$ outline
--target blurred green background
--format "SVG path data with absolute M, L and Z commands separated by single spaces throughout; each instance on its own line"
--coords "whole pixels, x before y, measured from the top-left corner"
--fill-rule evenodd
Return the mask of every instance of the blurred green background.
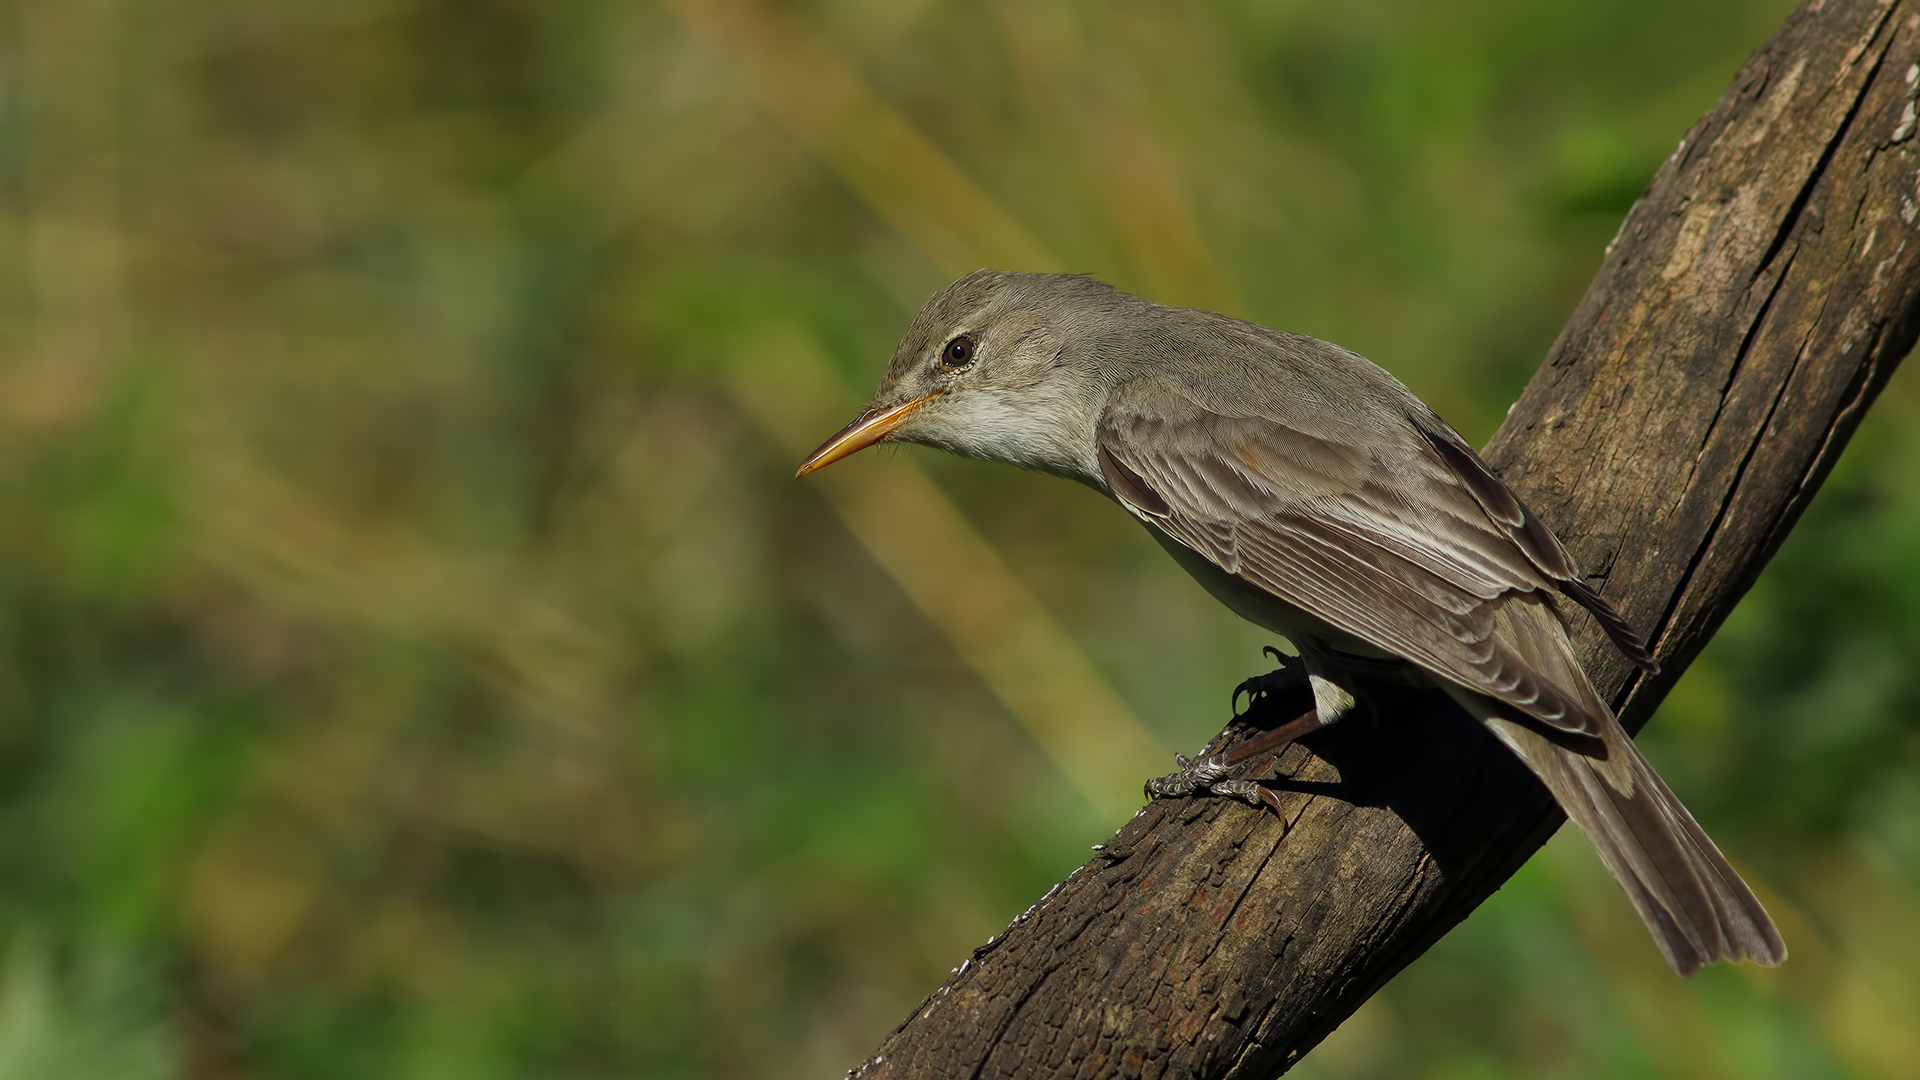
M 1141 777 L 1214 733 L 1266 640 L 1193 587 L 1125 515 L 1073 485 L 914 451 L 870 454 L 798 483 L 792 465 L 854 411 L 923 298 L 974 265 L 1088 270 L 1129 289 L 1340 341 L 1385 365 L 1481 442 L 1544 354 L 1644 181 L 1788 10 L 1782 0 L 1344 0 L 1153 4 L 1138 0 L 575 0 L 11 0 L 0 20 L 0 1078 L 833 1077 L 858 1060 L 958 961 L 1074 867 L 1126 812 Z M 1647 751 L 1778 914 L 1794 953 L 1786 967 L 1672 978 L 1585 844 L 1566 834 L 1295 1071 L 1302 1077 L 1898 1077 L 1920 1060 L 1920 383 L 1898 377 L 1789 544 L 1646 733 Z

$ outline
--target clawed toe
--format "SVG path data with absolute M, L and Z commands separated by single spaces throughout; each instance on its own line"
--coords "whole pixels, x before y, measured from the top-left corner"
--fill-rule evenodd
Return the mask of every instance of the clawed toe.
M 1175 755 L 1180 768 L 1177 772 L 1148 781 L 1144 791 L 1150 799 L 1186 796 L 1205 793 L 1229 797 L 1279 810 L 1278 796 L 1262 785 L 1249 780 L 1229 778 L 1254 762 L 1270 760 L 1293 741 L 1320 726 L 1317 712 L 1310 710 L 1287 723 L 1263 732 L 1233 747 L 1191 759 L 1179 754 Z
M 1176 753 L 1175 757 L 1180 767 L 1176 772 L 1146 781 L 1145 794 L 1150 798 L 1180 797 L 1213 790 L 1219 784 L 1227 781 L 1230 770 L 1217 755 L 1204 755 L 1198 758 L 1190 758 Z
M 1279 796 L 1274 790 L 1256 782 L 1248 780 L 1223 780 L 1212 785 L 1209 790 L 1212 794 L 1238 799 L 1256 807 L 1266 807 L 1271 809 L 1277 814 L 1281 812 Z
M 1279 810 L 1278 796 L 1271 790 L 1252 780 L 1229 778 L 1232 770 L 1218 755 L 1207 755 L 1194 759 L 1175 754 L 1181 768 L 1174 773 L 1150 780 L 1145 784 L 1145 793 L 1151 799 L 1181 797 L 1199 794 L 1208 794 L 1236 799 L 1257 807 L 1264 806 Z
M 1248 678 L 1236 686 L 1231 700 L 1235 718 L 1246 715 L 1239 708 L 1240 697 L 1244 694 L 1248 700 L 1248 710 L 1265 697 L 1291 689 L 1307 685 L 1308 675 L 1305 665 L 1299 658 L 1287 656 L 1272 646 L 1264 646 L 1262 652 L 1273 657 L 1279 666 L 1273 671 Z

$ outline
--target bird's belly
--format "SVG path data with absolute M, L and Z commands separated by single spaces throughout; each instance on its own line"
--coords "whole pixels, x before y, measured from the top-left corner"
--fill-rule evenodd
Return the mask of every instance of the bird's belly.
M 1222 569 L 1204 556 L 1149 523 L 1148 530 L 1184 570 L 1226 607 L 1247 621 L 1284 637 L 1299 647 L 1331 649 L 1349 655 L 1375 659 L 1400 659 L 1393 654 L 1346 632 L 1260 587 Z

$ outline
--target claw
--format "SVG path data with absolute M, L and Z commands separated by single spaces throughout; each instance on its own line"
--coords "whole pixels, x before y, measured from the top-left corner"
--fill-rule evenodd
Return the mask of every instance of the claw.
M 1205 789 L 1213 782 L 1228 775 L 1228 770 L 1212 755 L 1196 759 L 1177 753 L 1175 755 L 1179 768 L 1176 772 L 1148 780 L 1145 785 L 1145 794 L 1151 799 L 1186 796 Z
M 1249 710 L 1260 700 L 1266 696 L 1303 684 L 1307 677 L 1304 665 L 1295 658 L 1288 657 L 1271 645 L 1263 647 L 1262 652 L 1272 657 L 1278 666 L 1270 672 L 1248 678 L 1235 687 L 1230 704 L 1235 719 L 1247 715 L 1240 710 L 1239 701 L 1243 693 L 1247 697 Z
M 1147 780 L 1144 785 L 1144 794 L 1150 801 L 1165 798 L 1181 797 L 1192 794 L 1198 788 L 1192 781 L 1189 773 L 1184 767 L 1178 772 Z
M 1209 790 L 1216 795 L 1238 799 L 1255 807 L 1270 806 L 1278 810 L 1277 797 L 1268 789 L 1258 783 L 1247 780 L 1224 780 L 1212 785 Z

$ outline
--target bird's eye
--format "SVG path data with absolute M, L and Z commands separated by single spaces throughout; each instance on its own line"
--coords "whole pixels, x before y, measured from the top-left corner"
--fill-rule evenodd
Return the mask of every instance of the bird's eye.
M 965 367 L 973 361 L 975 350 L 975 344 L 969 336 L 962 335 L 953 339 L 945 346 L 941 355 L 941 361 L 944 366 L 955 369 Z

